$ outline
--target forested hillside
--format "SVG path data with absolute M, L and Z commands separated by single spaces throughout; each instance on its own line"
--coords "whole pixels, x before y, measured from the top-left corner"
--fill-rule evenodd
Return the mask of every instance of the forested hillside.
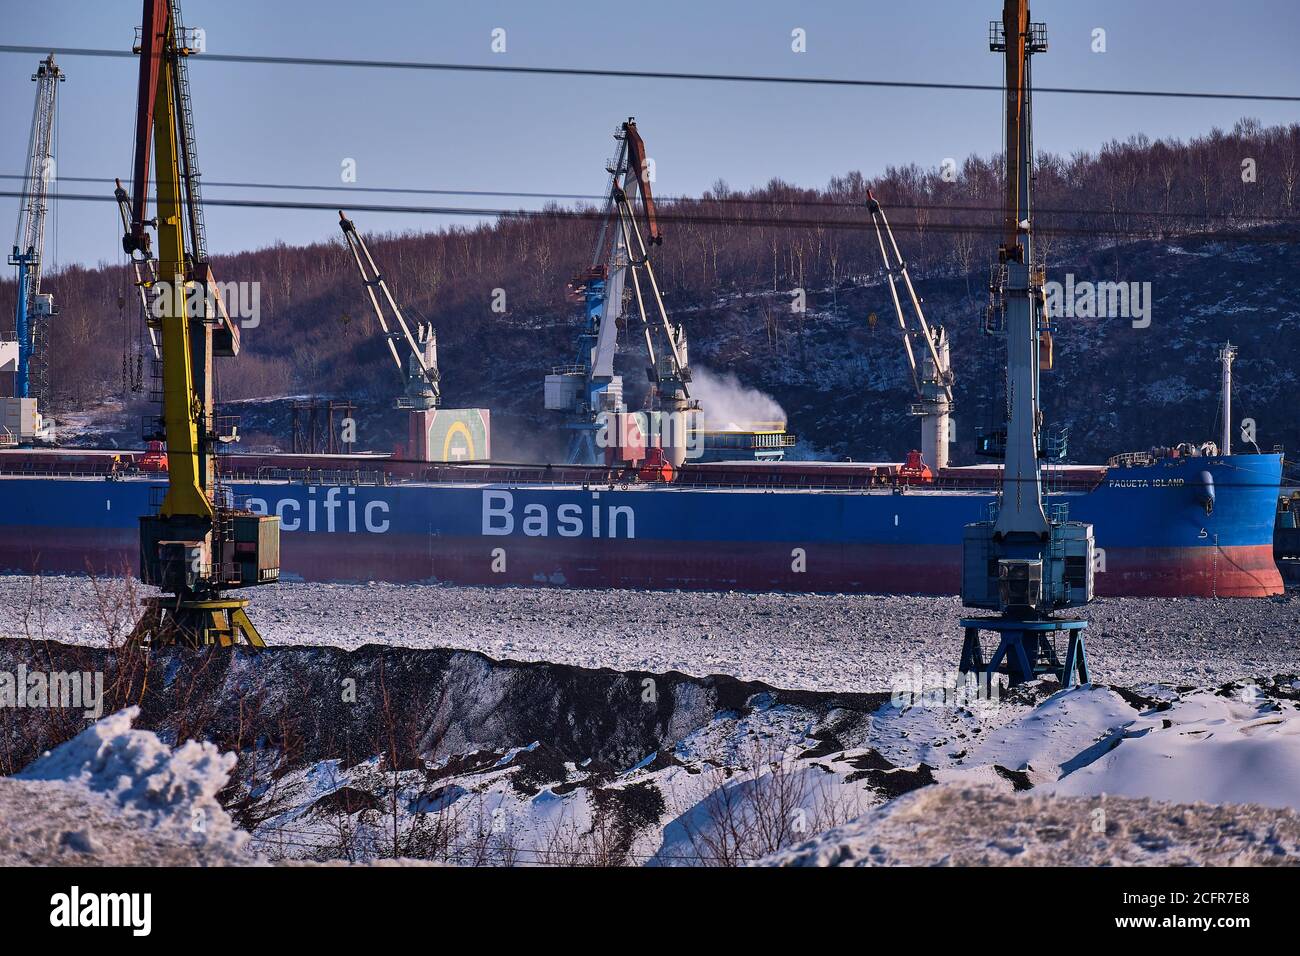
M 1300 444 L 1300 428 L 1288 397 L 1296 387 L 1300 301 L 1295 293 L 1300 126 L 1266 128 L 1247 120 L 1181 143 L 1134 137 L 1089 154 L 1039 155 L 1036 247 L 1051 280 L 1071 271 L 1079 279 L 1152 283 L 1152 325 L 1138 329 L 1125 319 L 1067 319 L 1058 338 L 1058 370 L 1044 378 L 1049 417 L 1072 424 L 1074 455 L 1095 457 L 1160 441 L 1213 437 L 1216 344 L 1229 337 L 1241 347 L 1239 408 L 1259 419 L 1261 443 Z M 930 314 L 951 332 L 958 387 L 958 454 L 968 450 L 975 428 L 991 418 L 992 384 L 999 380 L 997 340 L 980 334 L 986 279 L 997 249 L 1001 171 L 998 157 L 969 157 L 948 181 L 937 168 L 892 167 L 873 177 L 852 171 L 820 188 L 800 188 L 775 179 L 762 188 L 737 193 L 721 181 L 698 199 L 669 198 L 661 207 L 665 239 L 655 257 L 669 312 L 689 329 L 693 364 L 771 393 L 790 417 L 790 427 L 826 454 L 896 458 L 917 440 L 907 412 L 910 388 L 864 200 L 869 186 L 884 203 Z M 553 207 L 473 227 L 370 237 L 372 250 L 409 314 L 432 321 L 439 333 L 445 403 L 492 407 L 500 453 L 548 454 L 540 381 L 550 366 L 571 362 L 579 309 L 566 295 L 566 282 L 587 264 L 596 227 L 593 207 Z M 400 388 L 333 216 L 321 214 L 321 243 L 303 247 L 277 245 L 215 260 L 218 278 L 261 283 L 261 324 L 245 331 L 242 357 L 223 363 L 219 389 L 224 400 L 311 393 L 351 398 L 380 409 Z M 56 414 L 121 394 L 125 330 L 138 322 L 124 267 L 67 268 L 44 280 L 62 310 L 50 330 Z M 644 381 L 638 336 L 628 335 L 623 370 L 629 381 Z M 0 323 L 12 323 L 14 282 L 0 284 Z M 790 311 L 792 289 L 809 289 L 809 311 Z M 491 310 L 496 289 L 505 290 L 505 313 Z

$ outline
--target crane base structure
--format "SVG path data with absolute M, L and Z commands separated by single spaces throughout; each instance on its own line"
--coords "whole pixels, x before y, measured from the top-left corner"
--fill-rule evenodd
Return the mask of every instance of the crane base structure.
M 1057 677 L 1063 690 L 1078 684 L 1090 684 L 1090 673 L 1084 635 L 1086 620 L 1057 618 L 1025 619 L 1001 616 L 982 618 L 963 618 L 960 622 L 965 634 L 959 673 L 974 674 L 991 680 L 995 673 L 1006 673 L 1011 688 L 1051 673 Z M 997 648 L 986 664 L 980 637 L 982 630 L 996 633 L 1000 639 Z M 1068 637 L 1065 659 L 1061 660 L 1057 648 L 1057 639 L 1064 635 Z
M 195 650 L 214 646 L 228 648 L 244 643 L 255 650 L 267 646 L 245 611 L 250 601 L 241 599 L 177 599 L 164 597 L 144 599 L 145 612 L 127 639 L 130 644 L 136 646 L 161 647 L 179 645 Z

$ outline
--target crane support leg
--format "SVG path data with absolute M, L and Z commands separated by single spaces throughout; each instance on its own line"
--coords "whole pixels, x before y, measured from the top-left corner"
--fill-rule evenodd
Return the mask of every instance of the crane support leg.
M 246 613 L 249 601 L 240 599 L 180 600 L 165 598 L 147 598 L 143 603 L 146 610 L 129 637 L 130 644 L 157 647 L 180 645 L 193 649 L 215 646 L 227 648 L 243 643 L 255 649 L 265 648 L 266 644 Z
M 1079 619 L 1018 620 L 1004 617 L 962 619 L 960 623 L 965 633 L 959 673 L 980 675 L 991 682 L 994 674 L 1006 674 L 1010 688 L 1048 675 L 1055 676 L 1063 689 L 1091 683 L 1084 634 L 1087 622 Z M 996 633 L 999 640 L 991 659 L 985 661 L 980 639 L 981 630 Z M 1063 634 L 1068 635 L 1067 651 L 1063 662 L 1057 652 L 1055 639 Z

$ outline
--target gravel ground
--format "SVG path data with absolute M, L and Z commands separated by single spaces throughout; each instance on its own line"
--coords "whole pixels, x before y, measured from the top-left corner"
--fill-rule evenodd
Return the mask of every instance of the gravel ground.
M 954 671 L 960 653 L 959 600 L 896 596 L 614 591 L 376 584 L 362 585 L 292 584 L 253 591 L 251 615 L 269 643 L 356 646 L 368 643 L 478 650 L 492 657 L 657 672 L 677 670 L 696 675 L 722 673 L 788 688 L 878 691 L 891 689 L 894 674 Z M 1269 599 L 1107 599 L 1090 606 L 1088 640 L 1094 680 L 1120 686 L 1166 683 L 1202 686 L 1296 671 L 1300 666 L 1300 595 Z M 125 621 L 121 584 L 100 584 L 101 600 L 86 577 L 41 577 L 37 599 L 28 577 L 0 575 L 0 635 L 30 635 L 71 642 L 105 642 L 104 606 Z

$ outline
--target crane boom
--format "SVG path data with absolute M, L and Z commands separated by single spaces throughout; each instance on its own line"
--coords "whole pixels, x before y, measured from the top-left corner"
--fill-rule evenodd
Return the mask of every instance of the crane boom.
M 622 124 L 622 133 L 627 149 L 627 163 L 623 182 L 614 181 L 612 192 L 613 204 L 617 212 L 624 246 L 628 252 L 635 295 L 646 338 L 652 380 L 661 386 L 663 378 L 672 378 L 675 386 L 688 400 L 690 376 L 683 347 L 684 337 L 680 329 L 674 329 L 668 319 L 650 256 L 650 248 L 663 244 L 663 233 L 659 228 L 644 144 L 633 118 Z M 649 316 L 641 283 L 642 272 L 646 278 L 653 298 L 658 325 L 654 325 Z M 652 340 L 656 334 L 662 334 L 667 354 L 667 367 L 661 371 Z M 633 183 L 641 196 L 642 220 L 638 221 L 629 196 Z
M 437 363 L 436 334 L 428 323 L 421 323 L 413 333 L 375 260 L 353 222 L 340 210 L 340 225 L 383 333 L 385 342 L 399 372 L 406 376 L 406 397 L 398 400 L 398 408 L 435 409 L 440 401 L 440 375 Z M 376 290 L 380 292 L 392 313 L 396 328 L 390 327 Z M 408 363 L 404 370 L 397 343 L 401 339 L 408 347 Z
M 1001 504 L 996 525 L 999 534 L 1047 535 L 1050 529 L 1042 501 L 1042 481 L 1038 455 L 1041 426 L 1039 369 L 1042 316 L 1041 286 L 1033 269 L 1031 199 L 1032 177 L 1030 56 L 1046 48 L 1045 31 L 1030 22 L 1027 0 L 1004 0 L 1001 42 L 992 45 L 1004 54 L 1006 98 L 1005 150 L 1007 159 L 1003 243 L 998 253 L 1006 278 L 1000 293 L 1006 305 L 1007 383 L 1007 435 Z
M 54 132 L 58 87 L 65 77 L 51 53 L 39 65 L 32 78 L 37 84 L 29 141 L 23 196 L 9 264 L 17 266 L 18 287 L 15 315 L 15 333 L 18 349 L 13 397 L 20 399 L 36 398 L 39 406 L 48 406 L 48 363 L 46 322 L 55 312 L 52 297 L 41 292 L 46 219 L 51 183 L 54 178 Z
M 948 466 L 949 419 L 953 402 L 953 376 L 951 371 L 947 333 L 941 325 L 932 326 L 927 320 L 884 210 L 873 192 L 868 190 L 868 205 L 872 217 L 895 313 L 902 335 L 910 372 L 918 402 L 911 410 L 922 419 L 922 455 L 924 462 L 937 470 Z M 898 279 L 903 281 L 914 320 L 909 321 L 897 288 Z M 913 345 L 914 340 L 924 343 L 925 353 L 919 363 Z
M 1006 205 L 1003 219 L 1005 257 L 1011 261 L 1028 262 L 1020 242 L 1022 230 L 1028 238 L 1029 199 L 1032 174 L 1032 152 L 1030 144 L 1029 55 L 1036 51 L 1030 40 L 1029 10 L 1026 0 L 1009 0 L 1004 3 L 1001 50 L 1004 54 L 1005 76 L 1006 115 L 1005 160 Z
M 131 214 L 129 228 L 123 239 L 123 247 L 128 255 L 140 254 L 144 259 L 151 256 L 151 238 L 145 228 L 150 224 L 146 217 L 152 141 L 158 92 L 158 81 L 163 72 L 164 43 L 168 29 L 169 10 L 166 4 L 155 0 L 144 0 L 141 31 L 136 50 L 140 57 L 135 125 L 135 145 L 131 197 Z
M 230 319 L 208 260 L 193 118 L 186 59 L 200 51 L 181 21 L 180 0 L 145 0 L 135 50 L 140 56 L 132 188 L 128 194 L 118 182 L 115 198 L 130 211 L 128 227 L 123 238 L 123 250 L 134 259 L 152 258 L 151 239 L 146 229 L 159 221 L 147 217 L 151 146 L 157 133 L 160 99 L 164 100 L 170 130 L 169 161 L 174 167 L 173 173 L 156 154 L 153 158 L 160 174 L 175 176 L 174 185 L 181 195 L 180 212 L 187 226 L 182 241 L 185 280 L 197 283 L 213 313 L 210 324 L 214 355 L 234 357 L 240 349 L 240 326 Z M 201 387 L 208 389 L 207 369 L 199 369 Z
M 652 245 L 662 245 L 663 236 L 658 224 L 656 209 L 651 186 L 649 161 L 647 157 L 644 142 L 638 132 L 634 118 L 630 118 L 622 127 L 627 149 L 628 162 L 623 189 L 626 190 L 629 178 L 634 178 L 642 200 L 642 208 L 646 229 L 646 239 Z

